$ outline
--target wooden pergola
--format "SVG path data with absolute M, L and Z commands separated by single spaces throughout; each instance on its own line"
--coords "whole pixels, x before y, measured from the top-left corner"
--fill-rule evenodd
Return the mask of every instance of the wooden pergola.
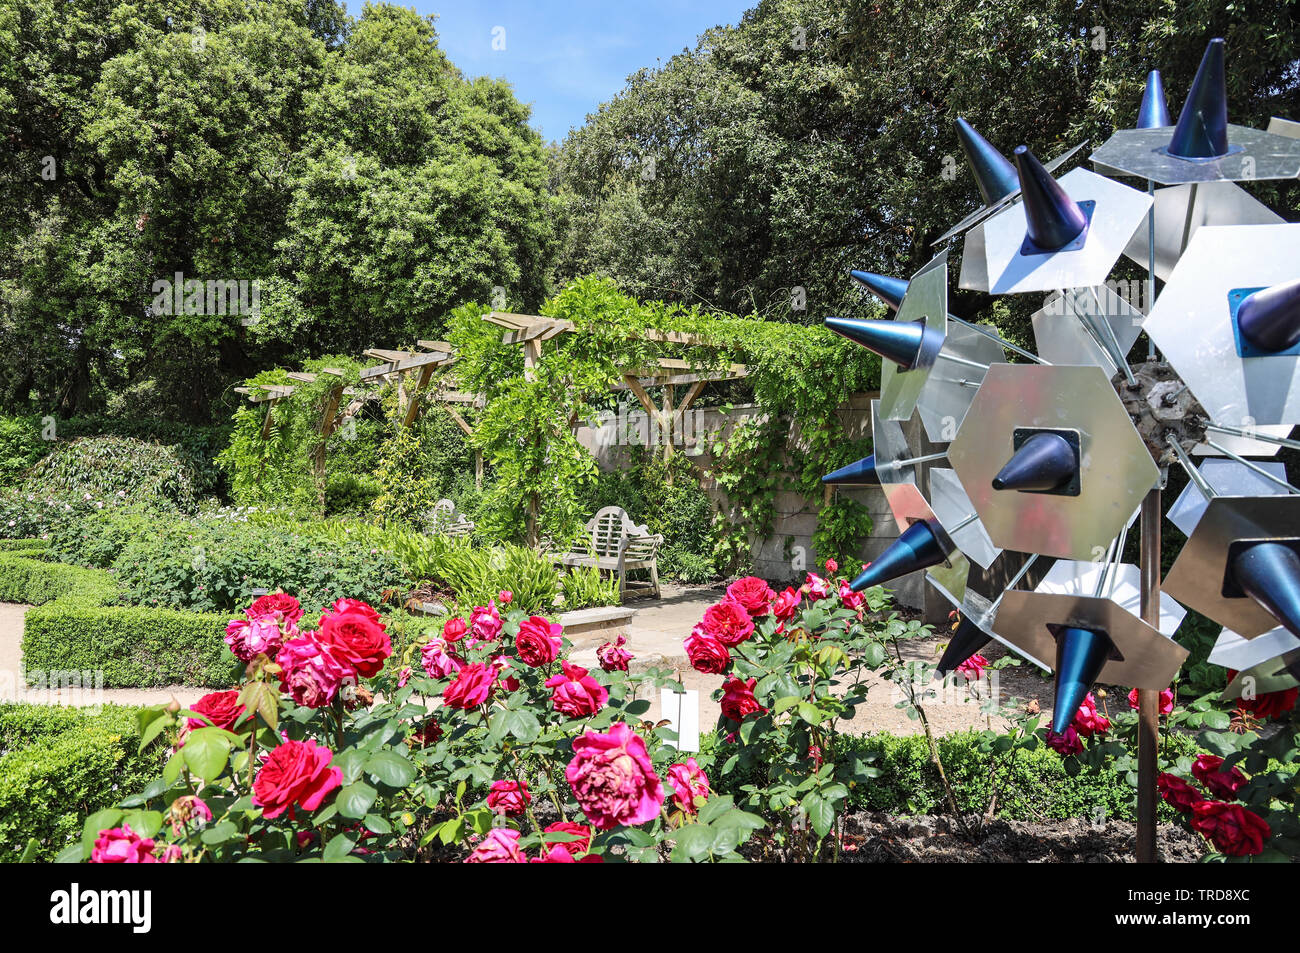
M 623 383 L 615 386 L 614 391 L 630 391 L 664 434 L 664 455 L 666 460 L 673 456 L 673 436 L 681 432 L 683 418 L 708 383 L 739 379 L 748 375 L 750 369 L 744 364 L 730 364 L 723 368 L 703 368 L 682 359 L 659 358 L 651 368 L 630 369 L 622 374 Z M 564 333 L 579 333 L 572 321 L 541 316 L 492 311 L 482 319 L 504 328 L 503 343 L 523 345 L 526 376 L 530 375 L 542 355 L 542 343 Z M 673 344 L 717 346 L 704 338 L 695 334 L 647 329 L 637 335 L 642 340 Z M 662 388 L 662 401 L 657 405 L 648 391 L 652 388 Z M 680 402 L 676 402 L 676 389 L 680 385 L 688 388 Z

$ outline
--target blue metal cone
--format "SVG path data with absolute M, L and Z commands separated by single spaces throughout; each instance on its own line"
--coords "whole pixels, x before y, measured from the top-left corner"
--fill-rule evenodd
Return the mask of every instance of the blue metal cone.
M 1261 350 L 1275 352 L 1288 350 L 1300 341 L 1300 279 L 1263 289 L 1248 296 L 1238 307 L 1237 318 L 1242 337 Z
M 1035 434 L 1027 439 L 992 480 L 993 490 L 1043 491 L 1057 489 L 1070 481 L 1079 470 L 1079 462 L 1071 445 L 1060 435 L 1048 432 Z
M 1224 39 L 1216 38 L 1209 42 L 1180 115 L 1167 151 L 1171 155 L 1183 158 L 1202 159 L 1222 156 L 1228 154 L 1226 84 L 1224 58 Z
M 855 592 L 892 580 L 909 573 L 942 563 L 947 557 L 948 551 L 930 520 L 915 522 L 886 548 L 851 584 L 851 589 Z
M 876 469 L 875 455 L 873 454 L 838 469 L 822 477 L 821 483 L 826 484 L 868 486 L 878 486 L 881 482 Z
M 985 206 L 991 206 L 1001 199 L 1017 190 L 1020 186 L 1016 168 L 963 118 L 957 117 L 955 124 L 961 146 L 974 176 Z
M 1077 238 L 1087 226 L 1088 221 L 1084 213 L 1047 171 L 1026 145 L 1017 146 L 1014 154 L 1019 176 L 1029 239 L 1039 248 L 1049 251 L 1057 250 Z
M 1173 125 L 1166 103 L 1166 99 L 1160 70 L 1151 70 L 1148 75 L 1137 119 L 1136 128 L 1145 129 L 1167 127 Z
M 872 272 L 859 270 L 851 270 L 850 276 L 864 286 L 892 310 L 897 311 L 910 284 L 909 280 L 887 276 Z
M 923 342 L 927 335 L 933 338 L 934 332 L 928 332 L 924 324 L 920 322 L 903 322 L 891 320 L 876 320 L 828 317 L 823 320 L 826 327 L 866 347 L 883 358 L 888 359 L 906 369 L 914 367 L 921 352 Z
M 1113 644 L 1106 632 L 1096 630 L 1062 626 L 1056 633 L 1055 700 L 1052 731 L 1060 735 L 1069 727 L 1091 687 L 1100 674 L 1113 648 Z
M 954 671 L 968 659 L 980 651 L 992 641 L 991 637 L 968 619 L 963 618 L 950 640 L 937 666 L 935 676 L 941 678 Z
M 1300 556 L 1291 548 L 1280 543 L 1260 542 L 1244 548 L 1233 558 L 1230 569 L 1233 580 L 1252 598 L 1282 625 L 1294 634 L 1300 636 Z

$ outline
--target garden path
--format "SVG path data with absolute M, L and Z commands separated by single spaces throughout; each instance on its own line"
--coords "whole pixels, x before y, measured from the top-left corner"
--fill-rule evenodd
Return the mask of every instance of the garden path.
M 28 606 L 0 602 L 0 702 L 24 702 L 85 707 L 107 704 L 134 705 L 144 706 L 170 702 L 173 698 L 185 707 L 193 703 L 206 693 L 205 689 L 177 686 L 158 689 L 85 689 L 81 688 L 37 689 L 27 686 L 22 676 L 22 658 L 21 647 L 24 619 Z
M 705 675 L 692 669 L 683 651 L 682 642 L 707 608 L 723 596 L 722 590 L 710 587 L 687 588 L 663 585 L 662 599 L 634 601 L 637 611 L 626 628 L 627 648 L 637 658 L 632 667 L 665 667 L 677 670 L 687 689 L 700 691 L 700 723 L 702 730 L 715 724 L 720 712 L 719 705 L 708 696 L 723 683 L 721 676 Z M 909 718 L 906 710 L 895 707 L 904 699 L 900 689 L 874 673 L 868 673 L 864 683 L 868 688 L 867 698 L 844 729 L 857 734 L 886 731 L 896 734 L 922 733 L 920 722 Z M 990 725 L 978 702 L 963 691 L 949 690 L 924 705 L 931 728 L 937 735 L 970 728 L 1005 727 L 1002 723 Z M 1054 699 L 1053 682 L 1028 663 L 999 672 L 998 688 L 1003 698 L 1036 699 L 1045 718 L 1050 716 Z M 937 661 L 947 638 L 938 636 L 904 642 L 904 659 Z M 577 639 L 572 657 L 576 663 L 591 668 L 597 667 L 596 649 L 608 636 Z M 645 718 L 657 721 L 661 716 L 657 694 Z M 995 644 L 983 653 L 992 660 L 1003 656 L 1007 652 Z M 1125 700 L 1117 700 L 1126 709 Z

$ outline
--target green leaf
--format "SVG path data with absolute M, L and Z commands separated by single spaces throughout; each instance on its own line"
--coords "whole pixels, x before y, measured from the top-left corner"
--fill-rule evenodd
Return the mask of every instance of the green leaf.
M 210 782 L 219 777 L 227 764 L 230 748 L 229 740 L 221 729 L 209 727 L 195 730 L 189 734 L 181 751 L 186 765 L 196 775 L 206 782 Z
M 392 749 L 385 749 L 374 753 L 366 762 L 365 771 L 378 781 L 391 787 L 400 788 L 410 784 L 416 777 L 417 769 L 409 760 Z
M 356 845 L 356 840 L 348 834 L 338 834 L 329 840 L 324 849 L 323 858 L 324 862 L 338 862 L 347 858 Z
M 373 787 L 364 781 L 359 780 L 342 788 L 337 795 L 335 802 L 339 813 L 343 816 L 352 819 L 360 819 L 365 817 L 378 797 L 378 791 Z

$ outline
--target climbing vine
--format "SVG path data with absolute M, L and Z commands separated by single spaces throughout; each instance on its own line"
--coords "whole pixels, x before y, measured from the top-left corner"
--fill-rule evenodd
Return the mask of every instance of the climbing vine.
M 474 437 L 501 477 L 486 501 L 502 527 L 530 525 L 559 539 L 573 530 L 581 517 L 580 490 L 595 474 L 594 462 L 573 436 L 573 425 L 613 408 L 618 398 L 611 390 L 628 370 L 652 367 L 657 358 L 683 359 L 703 370 L 720 370 L 734 362 L 748 365 L 748 377 L 728 387 L 758 405 L 759 412 L 710 444 L 715 457 L 705 476 L 714 478 L 727 500 L 715 520 L 715 544 L 720 565 L 735 570 L 751 562 L 754 543 L 772 532 L 779 492 L 794 490 L 811 505 L 823 503 L 822 475 L 871 451 L 869 440 L 852 438 L 837 412 L 848 396 L 879 385 L 879 359 L 824 329 L 713 313 L 657 302 L 638 302 L 607 280 L 590 278 L 572 282 L 541 309 L 544 316 L 573 322 L 576 333 L 561 333 L 545 343 L 539 359 L 527 375 L 521 346 L 502 342 L 502 329 L 480 319 L 488 308 L 465 305 L 450 316 L 448 334 L 459 355 L 455 372 L 461 388 L 485 394 L 489 400 Z M 823 507 L 814 543 L 819 555 L 849 560 L 872 525 L 864 505 L 838 496 Z M 688 335 L 701 341 L 651 340 L 643 333 L 651 330 Z
M 245 382 L 257 394 L 265 395 L 272 385 L 293 386 L 293 393 L 273 403 L 242 404 L 235 412 L 232 439 L 216 460 L 229 475 L 235 501 L 245 505 L 276 505 L 323 515 L 325 500 L 325 469 L 318 464 L 330 441 L 346 438 L 347 430 L 335 430 L 328 437 L 321 432 L 322 419 L 337 389 L 358 386 L 362 364 L 355 359 L 336 354 L 305 362 L 303 370 L 316 376 L 311 382 L 291 378 L 287 369 L 266 370 Z M 270 425 L 265 424 L 268 408 L 271 413 Z

